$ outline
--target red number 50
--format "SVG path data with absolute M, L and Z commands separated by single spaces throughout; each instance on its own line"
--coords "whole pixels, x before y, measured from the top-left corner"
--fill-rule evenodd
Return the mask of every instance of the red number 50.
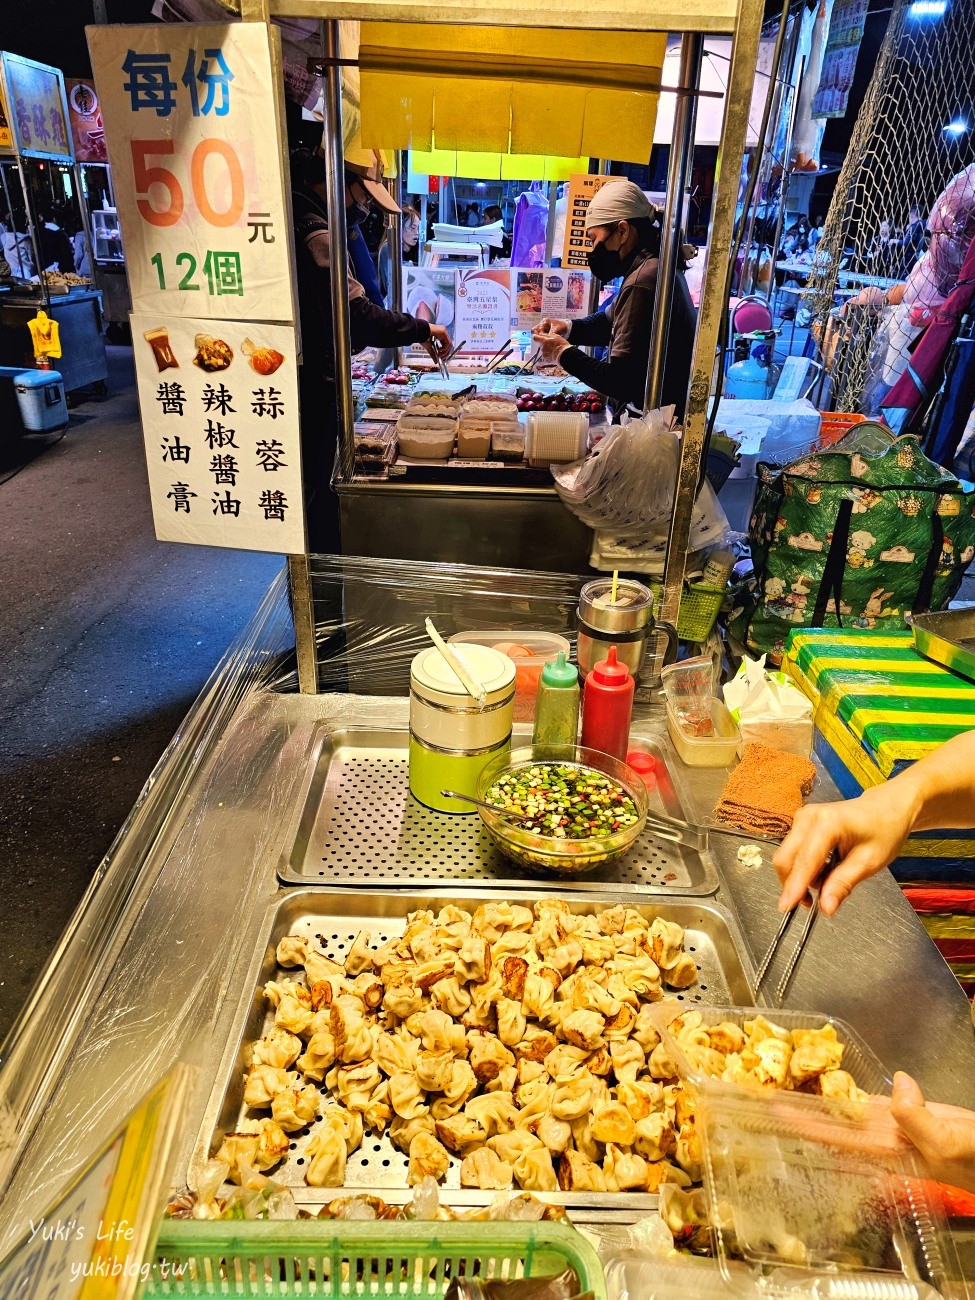
M 192 155 L 190 173 L 193 196 L 200 213 L 208 223 L 218 227 L 232 226 L 239 220 L 244 208 L 244 186 L 241 165 L 235 150 L 225 141 L 218 139 L 205 139 L 198 144 Z M 151 225 L 165 227 L 178 223 L 184 209 L 183 190 L 176 176 L 168 168 L 148 163 L 152 155 L 168 156 L 175 153 L 175 142 L 162 140 L 132 140 L 133 177 L 137 193 L 137 208 L 144 219 Z M 213 155 L 223 158 L 230 182 L 230 202 L 223 212 L 214 208 L 207 193 L 205 171 L 206 161 Z M 169 204 L 161 209 L 154 207 L 148 196 L 152 184 L 162 185 L 166 192 Z

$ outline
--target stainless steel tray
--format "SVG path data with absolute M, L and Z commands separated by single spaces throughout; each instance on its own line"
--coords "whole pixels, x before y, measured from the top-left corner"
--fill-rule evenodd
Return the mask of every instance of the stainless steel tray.
M 923 656 L 940 664 L 971 681 L 975 682 L 975 608 L 944 611 L 917 615 L 912 618 L 915 647 Z
M 248 1111 L 242 1104 L 243 1078 L 251 1045 L 274 1023 L 261 990 L 266 980 L 294 972 L 281 971 L 276 964 L 275 947 L 283 936 L 296 933 L 315 937 L 328 956 L 341 963 L 356 935 L 365 930 L 373 947 L 400 933 L 406 913 L 421 908 L 437 909 L 448 904 L 472 910 L 484 901 L 505 899 L 503 890 L 463 889 L 444 891 L 354 891 L 316 888 L 281 891 L 269 910 L 262 943 L 251 966 L 223 1061 L 217 1074 L 191 1163 L 190 1182 L 227 1132 L 234 1131 L 240 1119 L 268 1113 Z M 649 916 L 678 922 L 685 930 L 685 949 L 693 955 L 700 971 L 699 982 L 675 997 L 685 1002 L 745 1006 L 754 1000 L 750 987 L 753 974 L 736 921 L 723 907 L 711 901 L 664 899 L 640 906 L 627 896 L 573 896 L 568 905 L 575 912 L 599 912 L 622 901 Z M 364 1195 L 378 1195 L 391 1202 L 407 1201 L 413 1192 L 406 1187 L 407 1159 L 388 1138 L 367 1134 L 361 1147 L 348 1159 L 346 1187 Z M 292 1188 L 297 1202 L 312 1209 L 343 1194 L 341 1189 L 307 1187 L 303 1178 L 304 1154 L 312 1129 L 292 1134 L 289 1158 L 270 1173 L 275 1180 Z M 648 1194 L 613 1194 L 547 1193 L 542 1199 L 595 1212 L 584 1217 L 650 1208 L 657 1198 Z M 453 1162 L 444 1184 L 447 1202 L 458 1205 L 488 1204 L 494 1193 L 459 1187 L 459 1162 Z M 528 905 L 545 894 L 543 890 L 519 899 Z
M 711 856 L 642 836 L 625 857 L 576 880 L 532 876 L 522 871 L 497 850 L 477 816 L 440 814 L 427 809 L 408 793 L 408 731 L 321 728 L 312 747 L 310 779 L 296 824 L 277 867 L 282 882 L 363 888 L 424 887 L 444 882 L 503 884 L 511 888 L 535 890 L 553 888 L 563 894 L 606 889 L 635 893 L 650 890 L 698 897 L 715 893 L 719 884 Z M 684 806 L 674 782 L 669 754 L 657 741 L 636 737 L 630 743 L 657 759 L 658 785 L 651 797 L 651 810 L 686 820 Z M 515 736 L 513 745 L 530 743 L 530 738 Z

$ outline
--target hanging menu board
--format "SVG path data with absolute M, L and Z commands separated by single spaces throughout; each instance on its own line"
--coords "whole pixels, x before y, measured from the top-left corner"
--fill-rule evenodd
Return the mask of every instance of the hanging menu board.
M 159 539 L 291 554 L 305 551 L 299 424 L 292 240 L 284 163 L 276 146 L 283 114 L 279 36 L 265 23 L 89 27 L 88 39 L 116 194 L 133 305 L 132 333 L 155 527 Z
M 860 47 L 864 32 L 868 6 L 867 0 L 836 0 L 831 13 L 828 38 L 823 58 L 819 84 L 812 103 L 811 115 L 816 118 L 836 118 L 845 116 L 853 81 Z
M 618 178 L 608 175 L 586 174 L 573 174 L 569 181 L 565 230 L 565 239 L 561 258 L 563 267 L 573 267 L 584 268 L 588 266 L 587 257 L 589 242 L 585 232 L 585 218 L 591 200 L 607 182 Z

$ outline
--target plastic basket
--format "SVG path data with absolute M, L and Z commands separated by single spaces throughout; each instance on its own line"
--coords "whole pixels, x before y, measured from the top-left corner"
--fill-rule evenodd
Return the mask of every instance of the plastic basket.
M 341 1221 L 304 1220 L 235 1222 L 166 1221 L 159 1235 L 143 1300 L 174 1296 L 228 1297 L 275 1296 L 314 1296 L 326 1300 L 343 1300 L 347 1297 L 441 1297 L 452 1279 L 462 1275 L 502 1279 L 555 1275 L 572 1266 L 579 1280 L 580 1293 L 592 1292 L 595 1300 L 607 1298 L 602 1267 L 593 1249 L 576 1230 L 560 1223 Z
M 857 424 L 866 421 L 866 416 L 857 413 L 835 412 L 822 412 L 821 417 L 821 424 L 819 436 L 817 442 L 817 448 L 821 450 L 832 447 Z
M 685 585 L 681 598 L 676 626 L 678 638 L 683 641 L 704 642 L 712 631 L 727 594 L 727 587 L 717 588 L 701 584 Z M 655 608 L 658 612 L 663 587 L 659 582 L 651 581 L 649 585 L 654 595 Z

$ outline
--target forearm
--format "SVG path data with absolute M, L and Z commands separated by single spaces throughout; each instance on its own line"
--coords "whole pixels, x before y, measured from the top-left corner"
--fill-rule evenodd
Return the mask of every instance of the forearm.
M 605 346 L 610 342 L 611 326 L 609 319 L 604 311 L 599 311 L 586 317 L 570 322 L 568 338 L 573 345 L 592 346 Z
M 353 353 L 367 346 L 386 347 L 403 346 L 418 342 L 426 342 L 430 337 L 430 325 L 406 313 L 387 310 L 377 306 L 364 297 L 359 297 L 350 303 L 350 328 Z
M 952 738 L 887 783 L 887 791 L 909 810 L 913 828 L 917 830 L 944 829 L 967 829 L 975 827 L 975 729 Z
M 605 396 L 623 403 L 638 402 L 642 407 L 642 394 L 640 390 L 640 377 L 637 368 L 629 357 L 614 357 L 607 360 L 599 360 L 581 351 L 576 346 L 570 346 L 559 355 L 559 364 L 570 374 Z

